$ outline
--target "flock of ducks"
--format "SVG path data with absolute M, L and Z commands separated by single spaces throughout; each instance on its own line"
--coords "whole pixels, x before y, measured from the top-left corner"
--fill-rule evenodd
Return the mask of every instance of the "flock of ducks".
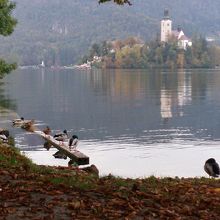
M 68 135 L 66 128 L 63 132 L 59 133 L 58 133 L 53 136 L 55 140 L 60 141 L 64 141 L 68 140 L 68 146 L 69 146 L 70 151 L 73 147 L 75 149 L 78 145 L 79 142 L 78 137 L 77 135 L 72 135 L 72 136 L 69 140 L 67 139 L 69 138 Z M 44 130 L 43 128 L 43 132 L 47 135 L 51 134 L 51 130 L 48 125 Z
M 73 147 L 75 149 L 78 145 L 79 142 L 78 137 L 77 135 L 71 135 L 73 136 L 69 139 L 68 143 L 68 147 L 69 145 L 70 151 Z M 54 139 L 58 141 L 64 141 L 68 139 L 67 129 L 66 131 L 65 129 L 62 133 L 58 133 L 54 135 Z
M 78 141 L 78 137 L 77 135 L 73 135 L 69 140 L 68 134 L 66 128 L 63 132 L 57 133 L 53 136 L 56 141 L 60 141 L 63 142 L 68 140 L 68 146 L 71 151 L 73 147 L 74 151 L 75 150 L 78 144 L 79 140 Z M 55 154 L 53 154 L 54 157 L 60 159 L 67 159 L 67 155 L 65 155 L 62 151 L 58 150 Z M 51 129 L 47 126 L 43 131 L 45 135 L 50 135 L 51 131 Z M 49 149 L 48 147 L 47 149 Z
M 220 170 L 219 165 L 215 160 L 214 158 L 209 158 L 205 163 L 204 168 L 205 172 L 210 176 L 208 177 L 213 177 L 215 178 L 220 176 Z M 55 134 L 54 137 L 55 140 L 60 141 L 64 141 L 68 139 L 68 134 L 66 128 L 63 132 Z M 76 148 L 78 144 L 78 136 L 76 135 L 74 135 L 69 139 L 68 144 L 68 145 L 71 150 L 72 147 Z M 7 130 L 0 129 L 0 140 L 5 141 L 7 141 L 9 136 L 9 131 Z M 24 118 L 22 116 L 20 119 L 16 119 L 13 121 L 13 125 L 19 125 L 25 122 Z M 49 135 L 51 133 L 51 129 L 47 126 L 43 131 L 46 135 Z
M 69 140 L 68 134 L 66 128 L 63 132 L 55 134 L 54 137 L 55 140 L 60 141 L 67 141 L 68 139 L 68 144 L 70 151 L 72 148 L 75 149 L 77 147 L 79 142 L 78 137 L 77 135 L 73 135 Z M 29 123 L 33 124 L 31 123 L 34 121 L 30 120 L 26 120 L 22 117 L 18 119 L 14 119 L 12 122 L 13 126 L 21 126 L 21 127 Z M 47 127 L 44 130 L 43 128 L 43 132 L 45 135 L 49 135 L 51 134 L 51 130 L 49 126 L 45 126 Z M 1 138 L 1 129 L 0 131 L 0 140 Z M 2 136 L 2 139 L 6 137 L 4 136 Z M 8 135 L 9 137 L 9 134 Z

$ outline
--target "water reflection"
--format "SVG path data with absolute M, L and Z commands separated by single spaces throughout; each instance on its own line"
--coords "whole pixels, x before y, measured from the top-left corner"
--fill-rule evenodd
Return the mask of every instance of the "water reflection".
M 0 108 L 1 108 L 0 112 L 4 112 L 10 109 L 11 110 L 16 110 L 16 105 L 14 100 L 10 99 L 10 97 L 8 97 L 5 93 L 5 87 L 8 85 L 3 82 L 0 82 Z
M 123 101 L 130 100 L 139 100 L 143 98 L 145 93 L 141 93 L 143 92 L 146 85 L 145 84 L 147 76 L 147 75 L 142 73 L 144 72 L 136 70 L 132 75 L 130 71 L 113 70 L 115 71 L 107 71 L 93 70 L 91 73 L 91 84 L 93 89 L 96 94 L 102 94 L 111 97 L 113 103 L 114 102 L 120 102 L 122 99 Z
M 189 105 L 191 104 L 192 98 L 192 87 L 193 89 L 192 82 L 192 74 L 188 73 L 184 70 L 178 70 L 176 80 L 174 84 L 175 86 L 176 87 L 172 86 L 172 88 L 166 87 L 170 84 L 167 81 L 162 83 L 161 87 L 161 99 L 160 97 L 161 105 L 161 117 L 167 121 L 166 119 L 172 118 L 173 116 L 173 109 L 176 109 L 176 113 L 180 116 L 182 117 L 184 114 L 184 106 Z
M 5 94 L 5 87 L 9 86 L 5 83 L 1 81 L 0 84 L 0 128 L 7 128 L 7 130 L 10 126 L 9 125 L 9 120 L 17 116 L 16 112 L 16 107 L 15 100 L 10 99 L 9 95 Z
M 220 72 L 216 70 L 179 70 L 175 72 L 162 71 L 130 70 L 94 70 L 87 72 L 72 70 L 61 70 L 57 71 L 44 69 L 45 70 L 25 70 L 19 71 L 6 77 L 5 81 L 8 85 L 5 94 L 16 102 L 18 114 L 28 118 L 38 119 L 39 127 L 49 125 L 55 131 L 67 129 L 69 133 L 77 134 L 80 139 L 79 149 L 84 153 L 90 156 L 91 162 L 99 167 L 101 174 L 111 173 L 124 176 L 147 176 L 152 174 L 163 175 L 196 176 L 203 175 L 203 162 L 209 157 L 219 155 L 218 142 L 220 138 L 219 130 L 220 126 L 220 107 L 219 96 Z M 59 163 L 68 165 L 66 161 L 58 162 L 48 157 L 53 151 L 48 152 L 44 150 L 41 141 L 35 137 L 15 130 L 17 145 L 39 163 Z M 27 146 L 28 142 L 31 148 Z

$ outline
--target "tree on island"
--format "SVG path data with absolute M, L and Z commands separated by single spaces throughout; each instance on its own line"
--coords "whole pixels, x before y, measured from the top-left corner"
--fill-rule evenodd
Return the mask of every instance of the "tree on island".
M 8 36 L 9 35 L 14 31 L 14 27 L 16 26 L 17 22 L 17 20 L 11 16 L 12 12 L 15 8 L 16 4 L 7 0 L 0 0 L 0 35 L 4 36 Z M 6 63 L 3 59 L 0 59 L 0 78 L 4 77 L 3 76 L 16 68 L 16 64 L 10 64 Z

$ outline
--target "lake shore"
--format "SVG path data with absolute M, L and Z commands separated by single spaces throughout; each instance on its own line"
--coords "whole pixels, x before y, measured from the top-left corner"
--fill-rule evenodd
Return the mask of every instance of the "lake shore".
M 219 197 L 220 193 L 220 181 L 206 178 L 157 178 L 152 176 L 144 179 L 125 179 L 112 176 L 99 177 L 91 173 L 86 172 L 78 168 L 40 166 L 34 164 L 14 147 L 6 144 L 0 144 L 0 215 L 5 219 L 111 219 L 213 219 L 220 219 L 220 201 Z

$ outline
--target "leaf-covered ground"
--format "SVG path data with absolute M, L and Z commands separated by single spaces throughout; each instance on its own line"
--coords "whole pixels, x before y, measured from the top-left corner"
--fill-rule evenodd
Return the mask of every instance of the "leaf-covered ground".
M 0 219 L 6 219 L 10 220 L 19 219 L 34 219 L 38 220 L 43 219 L 75 219 L 73 220 L 82 219 L 118 219 L 137 220 L 148 219 L 152 220 L 161 219 L 170 219 L 174 220 L 183 219 L 198 220 L 203 219 L 212 220 L 216 220 L 220 219 L 220 181 L 206 178 L 198 179 L 161 178 L 150 177 L 145 179 L 125 179 L 108 176 L 99 178 L 76 168 L 50 167 L 38 166 L 31 163 L 32 162 L 19 153 L 15 148 L 4 145 L 0 145 Z

